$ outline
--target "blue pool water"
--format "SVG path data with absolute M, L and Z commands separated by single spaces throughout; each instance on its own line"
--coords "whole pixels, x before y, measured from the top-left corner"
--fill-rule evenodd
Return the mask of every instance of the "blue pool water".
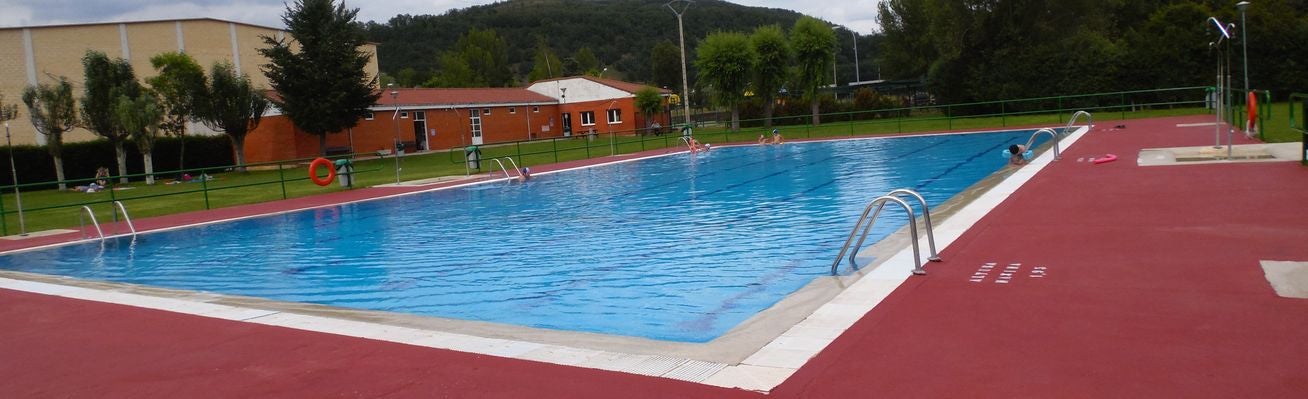
M 701 155 L 682 154 L 538 176 L 525 184 L 492 183 L 141 235 L 133 246 L 123 238 L 53 248 L 0 256 L 2 269 L 347 307 L 690 342 L 707 342 L 820 276 L 828 275 L 831 262 L 867 201 L 894 188 L 917 189 L 934 207 L 1006 165 L 1000 152 L 1011 143 L 1025 142 L 1032 131 L 980 133 L 719 148 Z M 902 213 L 888 211 L 869 241 L 878 240 L 906 223 Z

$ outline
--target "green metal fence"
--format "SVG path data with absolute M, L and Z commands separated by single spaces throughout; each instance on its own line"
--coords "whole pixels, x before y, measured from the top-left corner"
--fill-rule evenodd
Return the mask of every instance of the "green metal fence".
M 1302 146 L 1301 150 L 1302 154 L 1301 163 L 1308 167 L 1308 94 L 1302 93 L 1292 93 L 1289 98 L 1289 110 L 1288 114 L 1290 128 L 1297 131 L 1303 135 L 1302 140 Z M 1301 118 L 1296 118 L 1296 109 L 1300 110 Z

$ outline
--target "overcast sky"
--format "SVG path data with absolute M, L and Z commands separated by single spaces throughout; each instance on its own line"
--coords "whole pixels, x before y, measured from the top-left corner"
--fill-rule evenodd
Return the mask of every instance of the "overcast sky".
M 282 0 L 0 0 L 0 27 L 97 22 L 108 22 L 208 17 L 282 28 L 280 17 L 286 8 Z M 815 1 L 790 0 L 732 0 L 737 4 L 794 10 L 851 28 L 862 34 L 871 34 L 876 28 L 875 16 L 877 0 Z M 347 7 L 360 9 L 359 20 L 384 22 L 398 14 L 442 14 L 448 10 L 495 2 L 491 0 L 374 0 L 370 1 L 346 1 Z

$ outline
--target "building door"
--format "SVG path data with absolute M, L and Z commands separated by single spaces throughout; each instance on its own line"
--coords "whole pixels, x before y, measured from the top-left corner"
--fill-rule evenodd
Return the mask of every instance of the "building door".
M 425 115 L 425 111 L 415 111 L 413 123 L 414 127 L 416 149 L 424 150 L 428 151 L 431 150 L 428 146 L 427 141 Z
M 570 113 L 565 112 L 561 116 L 563 136 L 570 137 L 572 132 L 571 123 Z
M 483 144 L 482 132 L 481 115 L 479 109 L 472 109 L 469 111 L 470 119 L 470 128 L 472 144 L 477 145 Z

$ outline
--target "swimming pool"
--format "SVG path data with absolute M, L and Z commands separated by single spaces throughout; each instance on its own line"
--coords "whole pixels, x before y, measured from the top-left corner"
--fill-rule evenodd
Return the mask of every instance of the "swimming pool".
M 830 263 L 867 200 L 901 186 L 917 190 L 935 206 L 1005 165 L 999 152 L 1010 143 L 1025 142 L 1031 130 L 719 148 L 702 155 L 681 154 L 538 176 L 525 184 L 491 183 L 141 235 L 134 244 L 127 237 L 60 247 L 0 256 L 2 269 L 356 308 L 684 342 L 708 342 L 830 270 Z M 879 239 L 905 224 L 902 216 L 890 211 L 870 239 Z

